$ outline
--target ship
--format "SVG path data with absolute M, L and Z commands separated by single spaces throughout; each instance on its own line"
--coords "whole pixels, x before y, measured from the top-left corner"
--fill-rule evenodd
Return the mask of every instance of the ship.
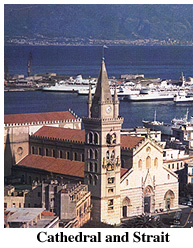
M 193 102 L 193 92 L 190 93 L 178 94 L 175 95 L 173 99 L 174 103 L 182 103 Z
M 85 90 L 89 90 L 90 85 L 91 86 L 95 86 L 96 84 L 96 80 L 94 79 L 84 79 L 83 80 L 82 75 L 78 75 L 75 79 L 70 78 L 69 80 L 63 81 L 63 80 L 56 83 L 55 84 L 54 86 L 44 87 L 41 89 L 44 91 L 49 91 L 66 92 L 77 92 L 81 89 Z
M 150 130 L 161 131 L 162 134 L 167 135 L 173 135 L 173 128 L 176 128 L 181 126 L 182 125 L 186 125 L 190 123 L 188 120 L 188 116 L 189 110 L 187 107 L 187 111 L 184 117 L 182 118 L 174 118 L 170 121 L 172 122 L 167 124 L 168 123 L 161 122 L 156 120 L 156 109 L 154 115 L 154 120 L 152 121 L 148 121 L 142 120 L 143 125 L 147 128 L 148 128 L 152 129 Z
M 118 97 L 122 97 L 134 94 L 139 94 L 139 91 L 141 90 L 125 86 L 119 86 L 121 87 L 117 87 L 117 93 Z M 80 95 L 88 95 L 89 91 L 89 89 L 84 88 L 80 88 L 82 89 L 79 89 L 77 93 Z M 94 86 L 92 87 L 91 88 L 91 94 L 94 95 L 96 87 Z M 114 95 L 114 88 L 116 87 L 110 87 L 111 94 Z
M 132 94 L 127 96 L 127 101 L 141 102 L 148 101 L 172 101 L 176 93 L 173 91 L 165 91 L 153 90 L 146 88 L 144 88 L 140 90 L 139 94 Z

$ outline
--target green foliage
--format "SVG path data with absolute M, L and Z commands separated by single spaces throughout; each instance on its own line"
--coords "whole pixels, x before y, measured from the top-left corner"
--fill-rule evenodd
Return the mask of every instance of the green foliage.
M 164 227 L 164 224 L 160 221 L 153 220 L 155 219 L 151 217 L 146 215 L 144 215 L 142 216 L 136 217 L 134 218 L 123 222 L 122 227 L 127 228 L 159 228 Z
M 193 184 L 189 183 L 185 186 L 184 192 L 186 197 L 187 196 L 193 196 Z

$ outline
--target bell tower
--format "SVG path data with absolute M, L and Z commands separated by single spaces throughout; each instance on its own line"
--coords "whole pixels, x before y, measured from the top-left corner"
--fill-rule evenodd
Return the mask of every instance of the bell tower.
M 120 155 L 120 132 L 123 120 L 119 115 L 119 103 L 116 88 L 115 86 L 114 97 L 112 97 L 108 80 L 104 59 L 102 61 L 99 75 L 95 93 L 93 99 L 90 90 L 87 105 L 87 117 L 83 117 L 86 138 L 85 141 L 85 171 L 84 178 L 86 185 L 87 183 L 91 192 L 92 206 L 92 218 L 95 220 L 112 224 L 116 224 L 120 223 L 121 214 L 120 203 L 120 172 L 121 168 Z

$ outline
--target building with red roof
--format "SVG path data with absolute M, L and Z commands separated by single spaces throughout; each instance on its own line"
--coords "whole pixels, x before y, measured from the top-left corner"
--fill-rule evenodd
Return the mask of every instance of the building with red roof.
M 11 175 L 11 170 L 12 164 L 16 163 L 26 156 L 29 152 L 29 135 L 33 135 L 33 133 L 37 132 L 41 127 L 46 126 L 51 126 L 63 128 L 74 129 L 81 129 L 81 124 L 82 120 L 76 114 L 71 111 L 65 111 L 61 112 L 36 113 L 14 114 L 4 115 L 4 162 L 5 160 L 4 166 L 5 176 Z

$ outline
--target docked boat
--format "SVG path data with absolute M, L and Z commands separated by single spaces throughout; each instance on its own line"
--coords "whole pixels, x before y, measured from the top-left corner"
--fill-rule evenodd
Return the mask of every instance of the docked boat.
M 193 102 L 193 95 L 188 93 L 184 93 L 186 94 L 178 94 L 174 96 L 173 101 L 176 103 L 180 103 Z
M 148 121 L 142 120 L 143 124 L 146 128 L 149 128 L 156 131 L 161 131 L 162 134 L 169 135 L 173 135 L 173 128 L 180 127 L 182 125 L 186 125 L 190 123 L 189 121 L 188 123 L 188 116 L 189 110 L 187 107 L 187 111 L 184 117 L 182 118 L 174 118 L 172 119 L 170 124 L 169 124 L 162 122 L 156 120 L 156 112 L 155 110 L 154 116 L 154 120 L 152 121 Z
M 175 93 L 172 91 L 166 91 L 152 90 L 147 88 L 143 88 L 143 90 L 142 88 L 139 94 L 137 94 L 129 95 L 127 99 L 129 101 L 141 102 L 146 101 L 163 101 L 161 100 L 168 101 L 172 101 L 174 97 Z
M 83 79 L 81 75 L 79 75 L 74 79 L 75 80 L 71 79 L 65 81 L 61 81 L 57 83 L 53 86 L 45 87 L 42 88 L 43 91 L 47 91 L 70 92 L 78 92 L 80 89 L 85 90 L 89 90 L 90 85 L 96 85 L 96 80 L 88 79 Z
M 118 87 L 117 88 L 117 93 L 118 97 L 129 96 L 127 95 L 135 94 L 139 94 L 140 89 L 136 89 L 132 87 L 122 86 Z M 81 95 L 88 95 L 89 91 L 89 89 L 82 88 L 78 90 L 78 94 Z M 95 91 L 95 86 L 91 87 L 91 94 L 94 95 Z M 111 87 L 110 90 L 112 95 L 114 95 L 114 87 Z
M 142 120 L 143 125 L 147 128 L 148 128 L 152 129 L 150 130 L 161 131 L 162 134 L 171 135 L 172 135 L 172 124 L 169 124 L 162 122 L 156 120 L 156 111 L 155 111 L 154 115 L 154 119 L 155 120 L 151 121 Z

